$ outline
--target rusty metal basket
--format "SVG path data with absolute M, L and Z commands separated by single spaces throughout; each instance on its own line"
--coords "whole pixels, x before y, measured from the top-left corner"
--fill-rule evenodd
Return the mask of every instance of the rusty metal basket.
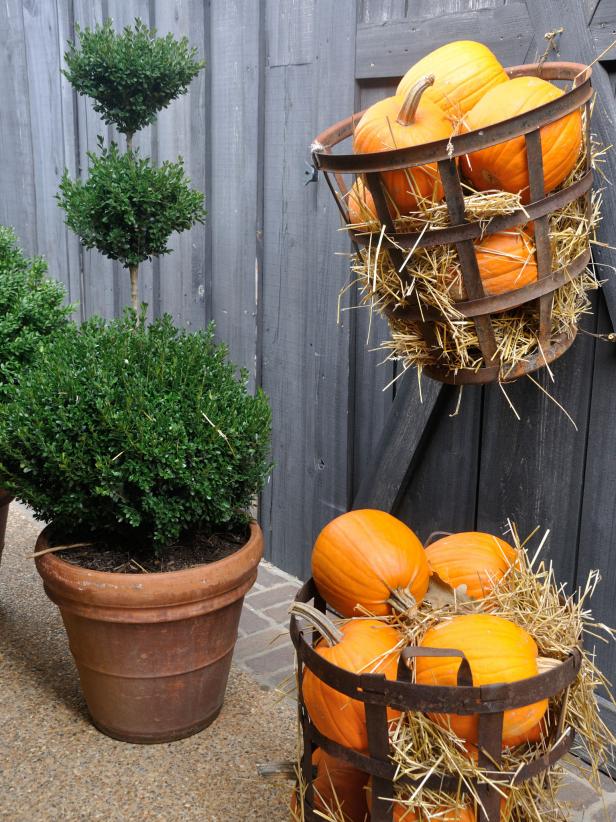
M 296 617 L 291 616 L 290 633 L 297 654 L 299 714 L 303 736 L 302 775 L 306 787 L 304 797 L 304 818 L 309 822 L 322 819 L 313 809 L 313 777 L 312 754 L 318 747 L 370 775 L 372 779 L 371 822 L 392 822 L 395 766 L 390 756 L 387 715 L 387 707 L 404 712 L 431 712 L 469 715 L 478 714 L 479 767 L 490 770 L 490 779 L 505 784 L 520 784 L 546 771 L 570 750 L 574 737 L 573 728 L 564 728 L 564 708 L 555 719 L 549 735 L 550 748 L 547 753 L 511 773 L 505 771 L 495 772 L 501 760 L 503 720 L 504 711 L 564 693 L 577 677 L 582 661 L 581 649 L 573 648 L 568 658 L 548 671 L 531 678 L 512 683 L 473 687 L 471 670 L 461 652 L 456 652 L 463 660 L 459 670 L 457 687 L 412 684 L 406 661 L 423 650 L 410 646 L 401 655 L 397 681 L 388 680 L 383 674 L 355 674 L 331 664 L 314 650 L 312 631 L 306 636 L 299 626 Z M 302 679 L 305 667 L 333 689 L 364 703 L 369 750 L 367 755 L 347 748 L 323 736 L 312 722 L 302 698 Z M 483 806 L 479 808 L 479 822 L 499 822 L 501 794 L 489 783 L 481 783 L 475 788 Z M 458 778 L 452 775 L 435 773 L 422 782 L 422 787 L 441 792 L 457 793 L 460 787 Z M 311 578 L 302 587 L 294 598 L 298 602 L 311 602 L 324 613 L 326 605 Z M 398 786 L 416 787 L 417 783 L 407 777 L 396 780 Z M 455 655 L 450 651 L 431 649 L 429 655 Z
M 553 292 L 584 272 L 590 261 L 590 248 L 564 268 L 553 270 L 552 265 L 548 223 L 549 214 L 580 198 L 585 198 L 586 212 L 590 220 L 592 177 L 590 150 L 590 132 L 591 68 L 575 63 L 555 62 L 516 66 L 506 69 L 508 77 L 536 76 L 546 80 L 570 82 L 574 87 L 555 100 L 523 114 L 479 130 L 418 146 L 367 154 L 333 153 L 333 149 L 352 137 L 355 124 L 363 111 L 333 125 L 316 137 L 312 150 L 314 167 L 323 173 L 356 247 L 375 245 L 379 235 L 351 228 L 346 200 L 349 189 L 344 174 L 362 175 L 374 202 L 379 222 L 386 227 L 383 243 L 397 269 L 401 270 L 406 253 L 416 248 L 454 244 L 457 251 L 467 299 L 455 303 L 455 308 L 465 317 L 473 320 L 480 349 L 482 366 L 477 369 L 453 369 L 438 363 L 439 349 L 433 325 L 443 316 L 418 305 L 386 310 L 387 315 L 414 323 L 435 353 L 435 364 L 423 369 L 433 379 L 454 384 L 492 382 L 503 378 L 491 319 L 493 315 L 527 304 L 538 305 L 538 350 L 506 372 L 506 381 L 510 381 L 550 363 L 564 353 L 574 340 L 575 332 L 552 335 L 552 314 Z M 465 218 L 465 203 L 456 158 L 519 136 L 525 137 L 529 174 L 530 203 L 522 210 L 493 218 L 488 228 Z M 437 164 L 444 191 L 450 226 L 421 232 L 397 232 L 389 211 L 380 172 L 405 169 L 431 163 Z M 538 277 L 536 282 L 496 296 L 487 296 L 482 285 L 473 240 L 534 221 Z M 583 176 L 570 186 L 545 195 L 540 128 L 578 109 L 586 109 L 585 125 L 586 164 Z

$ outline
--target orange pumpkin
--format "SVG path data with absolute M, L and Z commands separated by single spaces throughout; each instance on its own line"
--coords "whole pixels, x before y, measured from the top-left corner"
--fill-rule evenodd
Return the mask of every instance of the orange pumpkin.
M 347 204 L 349 215 L 349 220 L 351 224 L 360 224 L 376 218 L 376 209 L 372 195 L 365 184 L 362 178 L 358 177 L 348 193 L 347 200 Z
M 453 119 L 457 119 L 469 112 L 487 91 L 507 81 L 508 77 L 502 65 L 488 47 L 480 43 L 471 41 L 456 41 L 447 44 L 433 51 L 420 60 L 410 68 L 399 83 L 396 94 L 405 95 L 425 75 L 434 75 L 435 79 L 434 85 L 426 91 L 425 96 Z
M 528 168 L 524 136 L 519 136 L 512 139 L 470 154 L 462 160 L 464 173 L 478 190 L 498 189 L 515 193 L 520 192 L 524 203 L 528 203 L 530 198 Z M 540 78 L 526 76 L 515 78 L 488 91 L 466 116 L 463 125 L 464 130 L 477 130 L 527 112 L 560 97 L 563 93 L 558 87 Z M 540 128 L 545 192 L 550 192 L 563 182 L 575 166 L 582 144 L 581 111 L 577 110 L 551 123 Z
M 412 530 L 390 514 L 377 510 L 365 509 L 347 512 L 328 523 L 317 538 L 312 555 L 312 574 L 319 592 L 331 606 L 344 616 L 352 616 L 365 610 L 377 616 L 390 614 L 392 610 L 389 600 L 399 592 L 404 596 L 410 594 L 417 603 L 422 600 L 428 588 L 430 571 L 423 546 Z
M 473 599 L 480 599 L 487 595 L 495 582 L 501 579 L 509 567 L 516 561 L 517 553 L 513 547 L 503 540 L 490 534 L 478 532 L 462 532 L 446 536 L 429 545 L 425 550 L 431 568 L 443 582 L 455 589 L 461 585 L 466 585 L 466 593 Z
M 319 748 L 314 753 L 312 759 L 313 764 L 316 768 L 316 776 L 313 781 L 313 804 L 315 809 L 325 814 L 337 812 L 336 818 L 342 818 L 346 822 L 365 822 L 368 816 L 368 811 L 365 787 L 368 780 L 368 775 L 343 760 L 334 757 Z M 296 790 L 292 795 L 291 807 L 293 812 L 297 815 L 298 807 Z
M 423 807 L 419 813 L 402 802 L 396 801 L 393 808 L 393 822 L 431 822 L 432 820 L 440 822 L 476 822 L 476 815 L 473 809 L 468 806 L 458 808 L 443 806 L 435 809 L 434 812 L 427 812 Z M 366 789 L 368 809 L 372 810 L 372 792 L 371 783 Z
M 496 295 L 520 288 L 537 281 L 537 268 L 534 245 L 528 235 L 520 231 L 513 230 L 490 235 L 475 245 L 477 260 L 481 278 L 485 290 L 488 295 Z
M 397 678 L 398 661 L 402 637 L 394 628 L 380 621 L 371 619 L 351 619 L 337 628 L 332 622 L 313 608 L 302 603 L 295 603 L 290 611 L 305 618 L 321 633 L 323 638 L 316 646 L 315 651 L 329 662 L 352 673 L 380 673 L 393 681 Z M 302 694 L 308 712 L 317 729 L 326 737 L 335 742 L 361 752 L 368 752 L 368 742 L 364 704 L 333 689 L 306 667 L 302 681 Z M 398 712 L 388 708 L 388 717 L 392 719 L 398 716 Z
M 513 682 L 537 675 L 538 671 L 536 643 L 526 631 L 508 620 L 488 614 L 469 614 L 455 617 L 448 621 L 444 621 L 427 631 L 420 645 L 424 647 L 456 649 L 464 653 L 470 665 L 474 686 Z M 503 747 L 512 747 L 530 738 L 536 738 L 537 728 L 547 709 L 547 699 L 533 704 L 505 711 L 503 729 Z M 418 684 L 449 686 L 457 685 L 457 675 L 461 660 L 456 657 L 435 658 L 431 657 L 417 657 L 416 662 L 416 680 Z M 473 744 L 478 742 L 478 715 L 430 714 L 432 720 L 453 730 L 457 736 Z
M 376 103 L 365 112 L 356 127 L 352 146 L 355 153 L 362 154 L 418 146 L 435 140 L 448 139 L 452 132 L 452 125 L 442 110 L 428 100 L 423 100 L 422 95 L 435 78 L 425 77 L 404 96 L 389 97 Z M 436 164 L 432 164 L 382 173 L 383 183 L 393 203 L 401 215 L 417 209 L 419 200 L 438 202 L 443 198 L 443 190 Z

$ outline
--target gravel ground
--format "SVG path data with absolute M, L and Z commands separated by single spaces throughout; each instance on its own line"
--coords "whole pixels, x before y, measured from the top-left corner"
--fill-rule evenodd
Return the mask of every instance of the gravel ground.
M 225 705 L 219 718 L 210 728 L 186 740 L 163 745 L 141 746 L 115 742 L 96 731 L 90 724 L 58 611 L 46 598 L 33 561 L 29 558 L 40 526 L 16 506 L 12 504 L 5 550 L 0 567 L 0 819 L 12 822 L 75 822 L 79 820 L 189 822 L 240 822 L 244 820 L 282 822 L 290 817 L 287 808 L 291 784 L 286 781 L 267 782 L 256 774 L 256 763 L 292 759 L 295 742 L 295 719 L 292 705 L 272 691 L 264 690 L 248 674 L 232 669 Z

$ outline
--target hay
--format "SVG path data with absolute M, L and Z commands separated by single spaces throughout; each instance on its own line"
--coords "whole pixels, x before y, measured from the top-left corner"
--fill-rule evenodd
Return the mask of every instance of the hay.
M 536 640 L 541 660 L 564 660 L 582 636 L 586 646 L 579 675 L 568 691 L 551 700 L 544 721 L 546 732 L 563 713 L 560 728 L 572 727 L 576 732 L 575 752 L 589 762 L 585 776 L 596 789 L 600 789 L 600 769 L 607 767 L 616 745 L 616 738 L 601 719 L 595 693 L 599 688 L 609 701 L 614 703 L 608 682 L 596 667 L 590 642 L 613 640 L 613 630 L 593 620 L 588 604 L 599 580 L 599 572 L 591 572 L 585 586 L 574 596 L 567 596 L 563 586 L 557 585 L 551 564 L 540 561 L 540 549 L 531 559 L 520 541 L 515 526 L 510 526 L 510 535 L 519 552 L 520 561 L 508 571 L 483 600 L 459 603 L 434 610 L 427 602 L 394 618 L 397 626 L 405 635 L 409 644 L 418 644 L 430 627 L 459 613 L 489 612 L 512 621 L 524 628 Z M 462 740 L 451 729 L 438 726 L 421 713 L 402 716 L 391 734 L 392 749 L 399 776 L 422 781 L 434 772 L 453 774 L 476 801 L 480 801 L 475 788 L 475 779 L 499 786 L 507 802 L 507 819 L 534 822 L 567 820 L 566 809 L 554 799 L 562 776 L 562 767 L 556 766 L 543 776 L 519 785 L 496 783 L 495 777 L 499 770 L 481 771 Z M 548 752 L 547 732 L 541 741 L 521 745 L 503 752 L 502 770 L 515 772 L 521 766 Z M 421 802 L 421 796 L 415 796 L 414 801 Z
M 469 802 L 480 803 L 476 785 L 487 782 L 501 792 L 505 805 L 502 819 L 508 822 L 567 822 L 568 808 L 556 798 L 564 771 L 559 763 L 540 776 L 518 785 L 503 781 L 503 772 L 516 773 L 520 767 L 544 755 L 564 731 L 571 726 L 576 732 L 575 752 L 589 763 L 587 769 L 578 760 L 576 765 L 594 788 L 600 790 L 600 772 L 610 761 L 616 746 L 616 739 L 600 717 L 596 696 L 597 689 L 614 705 L 609 683 L 596 667 L 593 646 L 598 641 L 608 642 L 614 640 L 614 630 L 594 621 L 588 606 L 600 578 L 598 572 L 591 572 L 585 585 L 576 595 L 567 595 L 564 587 L 557 584 L 552 566 L 540 557 L 548 533 L 531 556 L 527 545 L 535 532 L 522 543 L 515 527 L 509 524 L 508 537 L 518 550 L 519 559 L 499 581 L 493 580 L 491 590 L 483 599 L 471 601 L 454 600 L 435 608 L 428 600 L 382 619 L 395 625 L 404 637 L 404 644 L 417 645 L 431 627 L 458 614 L 488 612 L 514 622 L 527 631 L 538 644 L 540 671 L 567 658 L 582 636 L 584 649 L 580 673 L 566 693 L 551 699 L 543 723 L 543 739 L 504 750 L 501 765 L 485 770 L 477 765 L 477 751 L 455 735 L 451 728 L 438 725 L 425 715 L 415 712 L 404 714 L 390 725 L 390 745 L 396 769 L 396 793 L 402 803 L 429 812 L 445 806 L 453 808 Z M 458 781 L 457 795 L 438 794 L 423 787 L 427 779 L 434 773 L 453 775 Z M 329 822 L 344 822 L 339 807 L 322 817 Z M 410 788 L 404 780 L 412 780 L 419 788 Z
M 484 364 L 474 321 L 462 316 L 455 303 L 465 298 L 462 276 L 455 247 L 450 244 L 427 248 L 414 248 L 409 252 L 397 246 L 405 261 L 399 271 L 392 260 L 383 236 L 383 229 L 372 213 L 352 190 L 347 196 L 354 197 L 363 221 L 353 225 L 354 230 L 372 234 L 368 246 L 359 250 L 352 260 L 351 269 L 360 288 L 362 304 L 387 316 L 391 332 L 391 338 L 381 344 L 390 360 L 400 362 L 403 368 L 438 366 L 455 371 L 462 369 L 479 370 Z M 595 241 L 595 231 L 600 220 L 601 192 L 593 192 L 589 210 L 582 198 L 549 215 L 549 228 L 553 269 L 566 268 Z M 505 380 L 515 367 L 540 352 L 538 336 L 539 320 L 537 305 L 535 301 L 512 310 L 493 315 L 491 320 L 501 365 L 500 379 Z M 575 336 L 581 317 L 592 312 L 588 294 L 600 285 L 592 270 L 588 269 L 578 278 L 572 279 L 553 293 L 552 336 L 564 334 L 570 338 Z M 500 191 L 477 192 L 464 182 L 466 219 L 480 223 L 483 237 L 493 218 L 524 209 L 519 195 Z M 446 204 L 420 200 L 416 212 L 405 216 L 397 215 L 394 221 L 395 232 L 422 232 L 450 225 Z M 568 187 L 585 174 L 587 151 L 591 156 L 591 165 L 600 172 L 606 151 L 593 142 L 581 152 L 576 166 L 561 187 Z M 432 324 L 435 339 L 427 339 L 421 324 L 404 317 L 401 308 L 437 311 L 442 320 Z M 530 241 L 530 256 L 535 250 Z

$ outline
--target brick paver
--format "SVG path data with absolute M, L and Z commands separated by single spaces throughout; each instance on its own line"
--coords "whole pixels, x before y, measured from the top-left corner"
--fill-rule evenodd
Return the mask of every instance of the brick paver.
M 265 688 L 280 688 L 285 692 L 290 691 L 294 673 L 294 652 L 288 631 L 288 609 L 301 582 L 297 579 L 264 561 L 260 564 L 256 585 L 246 597 L 240 625 L 239 638 L 235 648 L 234 663 L 249 673 Z

